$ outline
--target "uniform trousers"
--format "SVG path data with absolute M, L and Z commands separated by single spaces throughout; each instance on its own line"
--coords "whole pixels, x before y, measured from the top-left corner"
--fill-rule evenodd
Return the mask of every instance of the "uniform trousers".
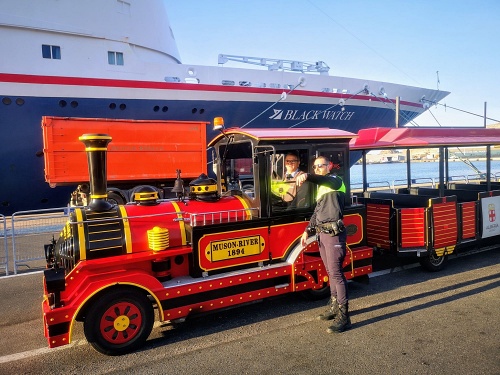
M 343 305 L 348 302 L 347 282 L 342 267 L 346 254 L 346 231 L 337 236 L 332 237 L 327 233 L 319 233 L 319 244 L 320 254 L 330 280 L 330 288 L 331 296 L 336 299 L 339 305 Z

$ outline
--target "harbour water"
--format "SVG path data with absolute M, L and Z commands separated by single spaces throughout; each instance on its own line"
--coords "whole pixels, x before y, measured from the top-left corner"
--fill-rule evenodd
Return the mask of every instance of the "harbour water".
M 381 164 L 371 164 L 367 165 L 367 176 L 368 182 L 387 182 L 392 185 L 397 181 L 401 186 L 407 178 L 406 167 L 406 163 L 385 163 Z M 434 161 L 429 162 L 413 162 L 411 165 L 411 179 L 434 179 L 437 183 L 439 174 L 439 163 Z M 478 173 L 460 160 L 449 162 L 449 175 L 453 180 L 478 179 Z M 351 185 L 354 187 L 360 187 L 362 183 L 362 165 L 355 165 L 350 169 L 351 179 Z M 493 160 L 491 163 L 492 176 L 496 175 L 500 179 L 500 160 Z M 485 160 L 471 160 L 472 164 L 483 173 L 486 171 L 486 164 Z

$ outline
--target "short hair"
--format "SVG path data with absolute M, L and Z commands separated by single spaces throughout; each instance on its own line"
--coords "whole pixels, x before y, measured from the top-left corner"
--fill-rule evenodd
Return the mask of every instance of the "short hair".
M 322 155 L 320 155 L 314 158 L 316 159 L 313 160 L 316 160 L 320 158 L 323 158 L 324 159 L 326 163 L 330 163 L 331 159 L 330 161 L 329 157 Z

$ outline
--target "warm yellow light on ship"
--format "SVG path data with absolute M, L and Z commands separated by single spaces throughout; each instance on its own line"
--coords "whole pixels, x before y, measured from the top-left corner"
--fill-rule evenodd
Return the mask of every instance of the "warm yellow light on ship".
M 220 130 L 224 128 L 224 122 L 223 117 L 215 117 L 213 121 L 213 129 L 216 130 Z

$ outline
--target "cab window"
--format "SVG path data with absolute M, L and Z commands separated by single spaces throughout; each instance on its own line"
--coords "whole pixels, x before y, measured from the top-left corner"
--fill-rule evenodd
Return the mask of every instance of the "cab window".
M 271 163 L 272 167 L 271 176 L 271 203 L 273 212 L 287 211 L 310 207 L 312 198 L 311 195 L 310 183 L 306 182 L 300 188 L 296 184 L 296 177 L 308 171 L 308 150 L 279 150 L 272 157 Z

